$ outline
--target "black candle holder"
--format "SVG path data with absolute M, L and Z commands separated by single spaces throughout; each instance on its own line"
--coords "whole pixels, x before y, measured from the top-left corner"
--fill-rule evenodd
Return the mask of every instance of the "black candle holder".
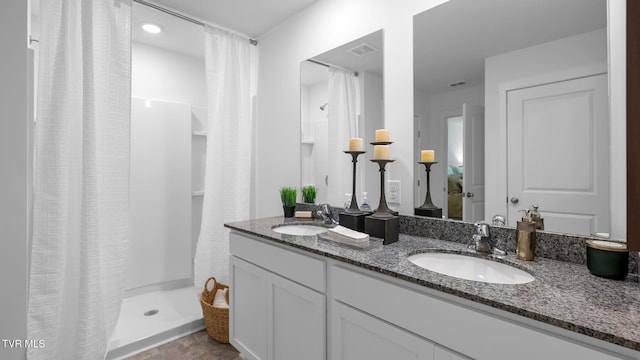
M 399 238 L 399 218 L 387 205 L 385 193 L 385 168 L 387 163 L 394 162 L 394 160 L 385 160 L 373 159 L 370 161 L 377 163 L 380 169 L 380 201 L 378 207 L 373 214 L 365 218 L 365 232 L 371 236 L 383 239 L 383 245 L 388 245 L 397 242 Z
M 349 208 L 344 211 L 355 214 L 364 213 L 360 209 L 357 202 L 356 189 L 356 177 L 357 159 L 359 155 L 366 153 L 366 151 L 344 151 L 344 153 L 350 154 L 352 157 L 353 168 L 352 191 L 351 203 Z
M 375 146 L 376 145 L 389 145 L 393 143 L 394 142 L 387 141 L 385 142 L 371 142 L 370 144 Z
M 387 205 L 385 193 L 385 168 L 387 163 L 393 162 L 396 160 L 387 160 L 373 159 L 369 161 L 376 162 L 379 166 L 380 176 L 380 201 L 378 207 L 375 211 L 371 216 L 372 218 L 386 219 L 394 217 L 394 215 Z
M 424 204 L 414 209 L 414 214 L 417 215 L 432 217 L 442 217 L 442 209 L 434 205 L 431 198 L 430 189 L 430 170 L 431 166 L 439 162 L 419 162 L 417 163 L 425 165 L 427 184 L 427 191 Z

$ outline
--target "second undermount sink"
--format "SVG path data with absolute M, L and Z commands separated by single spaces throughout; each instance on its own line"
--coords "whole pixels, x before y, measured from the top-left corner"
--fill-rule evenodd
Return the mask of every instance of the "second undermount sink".
M 535 279 L 532 275 L 518 268 L 498 262 L 476 257 L 459 254 L 447 253 L 430 252 L 428 253 L 422 253 L 409 256 L 408 260 L 418 266 L 431 271 L 458 278 L 475 281 L 500 284 L 522 284 L 530 282 Z
M 304 224 L 289 224 L 287 225 L 279 225 L 272 228 L 272 230 L 278 233 L 290 235 L 304 236 L 308 236 L 315 235 L 326 232 L 329 230 L 325 227 L 320 225 Z

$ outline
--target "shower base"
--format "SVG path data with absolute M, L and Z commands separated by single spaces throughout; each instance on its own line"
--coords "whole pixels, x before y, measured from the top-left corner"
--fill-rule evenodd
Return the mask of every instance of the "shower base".
M 113 335 L 110 342 L 106 359 L 124 359 L 137 353 L 201 330 L 205 328 L 198 297 L 201 290 L 194 287 L 187 287 L 173 290 L 151 292 L 124 299 L 122 305 L 120 315 Z

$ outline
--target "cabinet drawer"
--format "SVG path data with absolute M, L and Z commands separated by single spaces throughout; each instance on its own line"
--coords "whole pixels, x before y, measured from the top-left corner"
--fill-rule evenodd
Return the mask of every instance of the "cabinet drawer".
M 279 275 L 297 282 L 320 292 L 324 293 L 326 289 L 325 281 L 326 265 L 324 261 L 307 256 L 269 244 L 264 241 L 237 233 L 232 231 L 230 234 L 230 253 L 235 256 L 266 269 Z

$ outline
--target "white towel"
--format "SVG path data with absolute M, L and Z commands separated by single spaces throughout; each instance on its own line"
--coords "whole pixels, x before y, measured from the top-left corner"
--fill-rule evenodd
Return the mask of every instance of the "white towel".
M 339 225 L 335 227 L 328 230 L 329 234 L 337 238 L 345 240 L 356 243 L 361 243 L 369 241 L 369 235 L 365 233 L 362 233 Z
M 228 289 L 224 288 L 226 289 L 218 289 L 215 294 L 213 303 L 213 307 L 218 308 L 224 309 L 229 308 L 229 306 L 226 300 L 226 294 L 228 290 Z

